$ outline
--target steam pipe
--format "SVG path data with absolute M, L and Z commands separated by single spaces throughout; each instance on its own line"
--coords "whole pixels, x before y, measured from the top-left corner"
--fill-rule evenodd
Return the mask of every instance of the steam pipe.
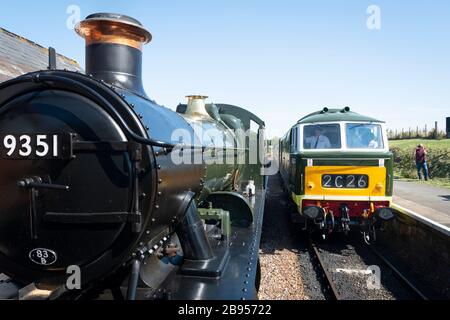
M 198 211 L 194 201 L 191 201 L 183 220 L 177 228 L 177 232 L 184 254 L 184 258 L 188 260 L 208 260 L 213 259 L 214 255 L 204 229 L 203 223 L 198 214 Z
M 141 262 L 137 259 L 132 260 L 131 271 L 128 287 L 127 290 L 127 300 L 136 300 L 137 287 L 138 285 L 140 268 L 141 266 Z

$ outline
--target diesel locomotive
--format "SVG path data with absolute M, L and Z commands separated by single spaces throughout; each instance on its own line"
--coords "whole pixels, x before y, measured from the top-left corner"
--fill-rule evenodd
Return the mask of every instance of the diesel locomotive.
M 394 218 L 394 214 L 390 207 L 392 201 L 393 183 L 393 156 L 389 149 L 385 126 L 382 121 L 358 114 L 346 107 L 342 109 L 324 109 L 306 116 L 299 120 L 280 141 L 280 172 L 283 183 L 296 209 L 292 217 L 295 222 L 304 224 L 304 229 L 321 230 L 324 239 L 334 231 L 349 232 L 352 226 L 356 226 L 363 232 L 365 241 L 369 243 L 376 240 L 376 229 L 385 222 Z
M 86 41 L 86 74 L 55 69 L 54 56 L 49 56 L 49 69 L 24 75 L 0 84 L 0 298 L 23 299 L 92 299 L 96 298 L 135 299 L 252 299 L 256 297 L 259 278 L 258 252 L 265 198 L 265 182 L 261 160 L 238 162 L 239 158 L 248 159 L 251 152 L 259 152 L 249 147 L 251 138 L 262 138 L 263 130 L 250 131 L 252 127 L 264 129 L 264 122 L 255 115 L 237 106 L 222 104 L 205 104 L 205 96 L 189 96 L 188 103 L 179 105 L 176 112 L 159 105 L 147 96 L 142 83 L 142 46 L 151 41 L 152 35 L 135 19 L 120 14 L 101 13 L 91 15 L 77 25 L 76 30 Z

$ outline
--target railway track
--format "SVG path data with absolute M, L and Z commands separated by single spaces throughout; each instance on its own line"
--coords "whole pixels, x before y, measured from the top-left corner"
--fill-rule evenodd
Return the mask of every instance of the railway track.
M 430 300 L 423 293 L 398 270 L 390 261 L 375 248 L 373 246 L 369 246 L 369 248 L 385 265 L 389 267 L 398 280 L 403 283 L 405 287 L 409 288 L 417 297 L 418 299 L 425 300 Z
M 292 223 L 290 214 L 293 210 L 277 175 L 269 179 L 268 205 L 264 219 L 263 239 L 260 256 L 262 261 L 262 299 L 271 299 L 346 300 L 410 300 L 434 298 L 433 293 L 422 286 L 419 291 L 410 280 L 416 280 L 413 273 L 405 275 L 396 263 L 374 248 L 367 246 L 363 241 L 358 232 L 352 232 L 347 236 L 336 234 L 325 242 L 318 237 L 311 237 L 301 230 L 301 226 Z M 380 267 L 381 285 L 380 289 L 367 289 L 367 281 L 369 277 L 368 267 L 375 265 Z M 351 275 L 344 269 L 360 271 Z M 423 284 L 419 277 L 417 282 Z
M 342 297 L 333 282 L 330 272 L 329 272 L 327 267 L 320 255 L 319 249 L 317 247 L 311 238 L 309 238 L 309 245 L 312 251 L 314 260 L 316 261 L 318 268 L 319 272 L 321 273 L 321 277 L 324 281 L 330 297 L 334 300 L 343 300 Z
M 334 300 L 386 299 L 415 300 L 428 300 L 426 296 L 410 281 L 405 277 L 397 267 L 393 264 L 375 248 L 358 244 L 347 244 L 343 246 L 332 242 L 328 244 L 317 244 L 312 237 L 308 237 L 308 243 L 311 256 L 322 284 L 324 293 L 327 299 Z M 380 272 L 379 288 L 370 288 L 366 285 L 368 277 L 372 275 L 372 269 L 374 266 L 379 268 Z

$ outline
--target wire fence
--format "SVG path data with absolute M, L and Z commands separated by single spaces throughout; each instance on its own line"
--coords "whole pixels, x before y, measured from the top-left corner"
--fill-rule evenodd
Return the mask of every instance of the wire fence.
M 445 131 L 437 129 L 437 125 L 433 128 L 429 129 L 426 125 L 421 128 L 419 126 L 415 128 L 411 128 L 398 130 L 388 129 L 387 133 L 390 140 L 395 140 L 416 139 L 443 139 L 447 138 L 447 134 Z

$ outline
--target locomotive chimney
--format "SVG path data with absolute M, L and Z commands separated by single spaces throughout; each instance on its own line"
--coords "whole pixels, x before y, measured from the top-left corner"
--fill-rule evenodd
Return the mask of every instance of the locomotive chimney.
M 108 13 L 96 13 L 89 16 L 75 27 L 76 32 L 86 40 L 86 74 L 90 74 L 96 78 L 122 88 L 127 89 L 139 95 L 146 96 L 143 86 L 142 79 L 142 45 L 151 41 L 152 37 L 150 33 L 144 28 L 140 22 L 130 17 L 124 15 Z

